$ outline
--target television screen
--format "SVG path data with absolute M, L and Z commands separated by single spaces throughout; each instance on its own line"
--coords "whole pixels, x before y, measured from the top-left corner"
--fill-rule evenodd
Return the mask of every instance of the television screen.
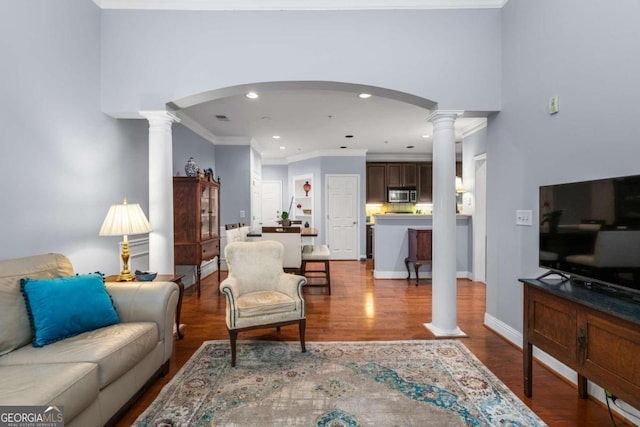
M 540 187 L 539 266 L 587 282 L 607 285 L 625 289 L 640 293 L 640 175 L 542 186 Z

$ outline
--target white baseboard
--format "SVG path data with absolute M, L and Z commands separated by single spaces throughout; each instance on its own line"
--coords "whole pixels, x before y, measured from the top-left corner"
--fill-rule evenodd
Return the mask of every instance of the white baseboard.
M 533 351 L 533 357 L 557 374 L 563 377 L 573 384 L 577 384 L 577 373 L 548 354 L 534 346 Z M 521 349 L 523 345 L 523 340 L 522 333 L 487 313 L 485 311 L 484 324 L 495 332 Z M 631 418 L 613 405 L 612 410 L 629 421 L 636 424 L 640 421 L 640 411 L 622 402 L 622 404 L 625 410 L 635 416 L 635 420 Z M 588 380 L 588 394 L 606 405 L 604 389 L 596 384 Z M 535 381 L 533 386 L 535 394 Z M 622 401 L 619 398 L 618 402 Z
M 407 275 L 406 271 L 383 271 L 374 269 L 373 273 L 373 277 L 377 279 L 406 279 Z M 462 271 L 456 271 L 456 278 L 470 278 L 471 276 L 470 272 Z M 431 271 L 420 271 L 420 279 L 431 279 Z M 414 271 L 411 271 L 410 276 L 411 278 L 415 279 L 415 275 Z

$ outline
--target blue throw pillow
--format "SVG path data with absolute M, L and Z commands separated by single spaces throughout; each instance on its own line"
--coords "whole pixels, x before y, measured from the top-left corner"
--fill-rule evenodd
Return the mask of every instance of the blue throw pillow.
M 32 342 L 34 347 L 40 347 L 88 331 L 118 323 L 119 319 L 114 307 L 110 296 L 107 292 L 101 274 L 92 274 L 50 279 L 35 279 L 25 278 L 21 279 L 21 290 L 24 296 L 31 324 L 33 338 Z

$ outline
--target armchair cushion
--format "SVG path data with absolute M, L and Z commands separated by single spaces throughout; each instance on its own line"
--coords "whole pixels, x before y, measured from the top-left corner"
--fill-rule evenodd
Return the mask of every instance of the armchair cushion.
M 242 295 L 237 300 L 237 306 L 239 317 L 247 317 L 291 311 L 295 311 L 296 303 L 292 298 L 281 292 L 273 291 L 260 291 Z

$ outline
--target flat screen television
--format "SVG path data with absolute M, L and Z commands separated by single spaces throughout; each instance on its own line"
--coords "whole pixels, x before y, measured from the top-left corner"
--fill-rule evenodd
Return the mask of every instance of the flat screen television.
M 539 190 L 540 223 L 539 228 L 539 266 L 551 271 L 588 284 L 603 285 L 614 290 L 624 290 L 640 295 L 640 175 L 541 186 Z

